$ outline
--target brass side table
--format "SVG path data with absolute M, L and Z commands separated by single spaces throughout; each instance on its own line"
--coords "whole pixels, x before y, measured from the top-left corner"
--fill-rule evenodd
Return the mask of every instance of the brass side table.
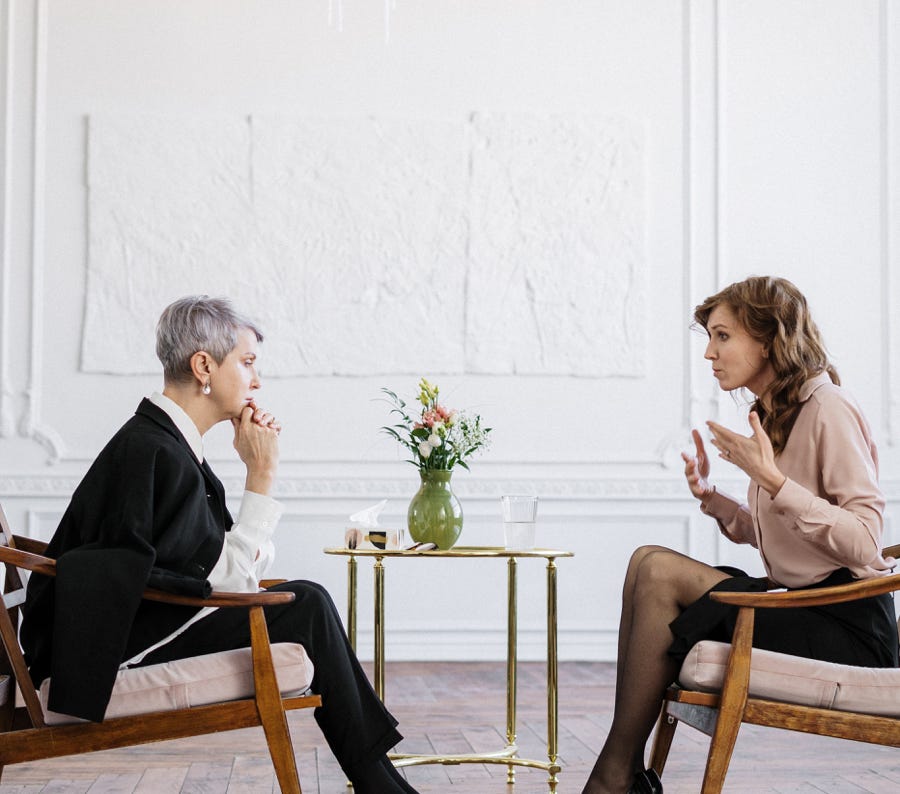
M 374 557 L 374 687 L 378 696 L 384 700 L 385 690 L 385 620 L 384 611 L 385 571 L 384 560 L 388 558 L 409 559 L 434 558 L 506 558 L 508 575 L 507 602 L 507 708 L 506 745 L 502 750 L 492 753 L 443 755 L 392 754 L 391 758 L 397 766 L 437 763 L 452 765 L 462 763 L 493 763 L 507 765 L 507 783 L 515 783 L 515 766 L 543 769 L 549 773 L 549 792 L 556 792 L 560 767 L 558 760 L 558 667 L 557 644 L 557 558 L 572 557 L 572 552 L 552 549 L 510 550 L 500 547 L 471 547 L 457 546 L 449 550 L 418 551 L 335 548 L 325 548 L 326 554 L 348 557 L 348 607 L 347 630 L 351 644 L 356 649 L 357 617 L 357 557 Z M 547 560 L 547 718 L 548 736 L 547 743 L 548 761 L 519 758 L 516 740 L 517 600 L 517 567 L 519 558 L 538 558 Z

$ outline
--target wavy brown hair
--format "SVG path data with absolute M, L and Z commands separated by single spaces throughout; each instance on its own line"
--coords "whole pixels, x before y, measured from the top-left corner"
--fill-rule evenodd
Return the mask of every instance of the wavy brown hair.
M 805 297 L 790 281 L 782 278 L 754 276 L 728 286 L 695 308 L 694 321 L 706 330 L 711 311 L 722 305 L 727 306 L 748 333 L 765 347 L 776 377 L 763 394 L 757 395 L 752 407 L 759 415 L 763 428 L 770 438 L 776 454 L 782 451 L 801 407 L 800 390 L 805 381 L 825 371 L 835 384 L 840 384 L 838 373 L 830 362 L 820 333 L 810 314 Z M 767 398 L 770 410 L 763 405 L 763 397 Z

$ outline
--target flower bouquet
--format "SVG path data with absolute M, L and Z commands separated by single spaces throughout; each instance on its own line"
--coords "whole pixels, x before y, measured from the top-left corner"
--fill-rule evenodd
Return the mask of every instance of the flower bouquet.
M 456 464 L 468 469 L 467 459 L 477 451 L 487 446 L 491 429 L 483 427 L 481 417 L 445 407 L 438 402 L 439 388 L 422 377 L 419 383 L 418 401 L 422 406 L 420 414 L 414 418 L 407 413 L 407 405 L 397 394 L 386 388 L 382 389 L 393 405 L 391 412 L 401 419 L 401 423 L 381 428 L 412 453 L 411 463 L 424 470 L 452 470 Z
M 484 427 L 480 416 L 448 408 L 438 402 L 439 388 L 422 377 L 419 383 L 418 401 L 421 405 L 421 411 L 414 417 L 409 414 L 406 402 L 390 389 L 382 389 L 393 406 L 390 413 L 399 417 L 399 423 L 381 428 L 411 453 L 409 461 L 419 469 L 421 484 L 408 509 L 408 524 L 411 538 L 418 542 L 434 542 L 439 549 L 452 548 L 462 530 L 462 508 L 449 486 L 453 468 L 458 465 L 469 470 L 467 459 L 488 445 L 491 428 Z

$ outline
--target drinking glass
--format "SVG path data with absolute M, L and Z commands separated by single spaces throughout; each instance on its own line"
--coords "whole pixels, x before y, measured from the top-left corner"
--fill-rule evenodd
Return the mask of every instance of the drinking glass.
M 538 497 L 533 495 L 503 495 L 501 499 L 505 547 L 509 550 L 526 550 L 533 549 L 535 545 L 535 526 Z

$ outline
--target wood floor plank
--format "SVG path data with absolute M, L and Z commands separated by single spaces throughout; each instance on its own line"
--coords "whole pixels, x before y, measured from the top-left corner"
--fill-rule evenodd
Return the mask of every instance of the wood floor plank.
M 131 794 L 139 783 L 141 776 L 141 772 L 135 772 L 126 774 L 116 773 L 108 773 L 100 775 L 88 789 L 88 794 Z
M 227 794 L 270 794 L 278 790 L 274 769 L 271 760 L 268 756 L 255 756 L 241 755 L 235 757 L 227 789 Z
M 209 762 L 198 762 L 191 765 L 182 787 L 182 794 L 224 794 L 227 790 L 233 766 L 233 757 L 224 760 Z
M 185 779 L 189 770 L 189 766 L 170 766 L 159 768 L 150 768 L 145 770 L 133 794 L 180 794 Z
M 53 779 L 48 782 L 40 788 L 41 794 L 84 794 L 89 788 L 93 781 L 84 780 L 80 781 L 69 780 Z
M 877 772 L 867 770 L 853 776 L 854 781 L 870 794 L 896 794 L 900 789 L 900 782 L 896 778 L 892 780 Z
M 505 730 L 502 732 L 493 728 L 477 727 L 473 728 L 463 728 L 462 734 L 476 753 L 496 753 L 502 751 L 506 745 Z M 507 765 L 489 764 L 484 767 L 491 777 L 506 778 L 507 772 Z

